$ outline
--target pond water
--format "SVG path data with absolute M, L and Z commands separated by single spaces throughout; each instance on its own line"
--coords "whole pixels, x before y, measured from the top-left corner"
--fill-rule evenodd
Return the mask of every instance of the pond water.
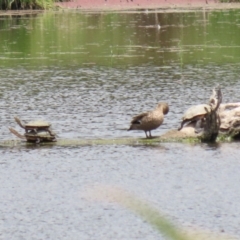
M 167 131 L 178 127 L 183 113 L 191 105 L 207 102 L 211 93 L 211 89 L 217 85 L 222 86 L 223 102 L 239 102 L 240 77 L 240 10 L 226 11 L 189 11 L 167 13 L 146 11 L 117 13 L 117 12 L 92 13 L 73 11 L 48 12 L 32 15 L 0 17 L 0 77 L 1 81 L 0 104 L 1 125 L 0 130 L 0 141 L 16 138 L 9 133 L 9 125 L 21 131 L 12 118 L 17 115 L 25 121 L 38 118 L 50 121 L 59 138 L 103 139 L 146 137 L 143 132 L 126 132 L 132 116 L 146 110 L 153 109 L 159 100 L 169 102 L 170 111 L 161 127 L 152 133 L 157 136 Z M 240 195 L 238 184 L 240 179 L 240 175 L 238 142 L 212 145 L 202 144 L 197 145 L 169 143 L 154 145 L 114 145 L 71 147 L 48 147 L 42 146 L 1 148 L 0 180 L 2 191 L 0 205 L 0 230 L 2 239 L 160 239 L 159 234 L 148 225 L 130 212 L 118 206 L 91 202 L 84 197 L 84 192 L 90 185 L 103 184 L 121 187 L 148 201 L 166 214 L 175 223 L 181 227 L 202 228 L 239 237 Z

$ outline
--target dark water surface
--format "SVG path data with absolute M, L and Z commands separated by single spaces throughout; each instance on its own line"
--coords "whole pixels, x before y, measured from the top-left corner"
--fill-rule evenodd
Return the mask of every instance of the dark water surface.
M 125 13 L 107 13 L 51 12 L 34 16 L 0 17 L 0 79 L 1 83 L 0 100 L 0 114 L 1 118 L 0 141 L 16 138 L 9 133 L 8 127 L 11 126 L 21 131 L 12 118 L 17 115 L 23 120 L 30 120 L 38 118 L 50 121 L 60 138 L 78 138 L 83 139 L 144 137 L 144 132 L 126 132 L 133 115 L 154 108 L 158 101 L 167 101 L 170 106 L 170 111 L 161 127 L 152 133 L 158 136 L 169 129 L 178 128 L 183 111 L 192 105 L 207 102 L 213 87 L 219 84 L 222 88 L 224 102 L 239 102 L 240 50 L 240 11 L 217 11 L 213 12 L 153 13 L 149 12 Z M 147 200 L 169 216 L 173 222 L 184 227 L 209 229 L 219 233 L 223 232 L 240 238 L 239 148 L 237 142 L 210 146 L 205 144 L 162 144 L 155 146 L 126 146 L 116 145 L 73 147 L 44 147 L 40 146 L 1 148 L 0 169 L 1 194 L 0 209 L 0 239 L 160 239 L 159 234 L 148 225 L 130 212 L 118 206 L 91 202 L 85 199 L 84 193 L 88 186 L 98 184 L 108 184 L 121 187 Z

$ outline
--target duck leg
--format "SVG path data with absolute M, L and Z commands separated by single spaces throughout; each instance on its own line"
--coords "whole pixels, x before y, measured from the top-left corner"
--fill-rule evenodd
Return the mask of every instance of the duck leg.
M 149 138 L 152 138 L 151 131 L 149 131 Z
M 146 138 L 149 138 L 147 132 L 148 131 L 144 131 L 146 135 Z

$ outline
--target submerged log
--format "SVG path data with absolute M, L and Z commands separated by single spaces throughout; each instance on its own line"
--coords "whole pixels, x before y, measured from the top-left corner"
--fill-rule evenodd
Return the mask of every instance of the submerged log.
M 115 138 L 109 139 L 105 138 L 101 139 L 67 139 L 59 138 L 57 142 L 51 142 L 31 143 L 26 141 L 18 140 L 4 140 L 0 141 L 0 148 L 39 148 L 37 147 L 49 148 L 58 146 L 59 147 L 67 147 L 96 146 L 127 145 L 133 146 L 144 145 L 158 145 L 164 143 L 177 143 L 196 144 L 202 141 L 194 134 L 190 135 L 186 133 L 176 130 L 178 129 L 173 129 L 168 131 L 160 136 L 149 139 L 143 138 Z M 229 142 L 235 140 L 225 133 L 224 135 L 218 135 L 217 142 Z
M 41 146 L 42 147 L 69 147 L 93 146 L 97 146 L 126 145 L 136 146 L 139 145 L 158 145 L 162 143 L 175 143 L 173 142 L 182 143 L 197 143 L 201 141 L 195 137 L 190 137 L 186 135 L 181 134 L 176 130 L 170 130 L 161 136 L 150 138 L 152 139 L 140 138 L 124 138 L 102 139 L 60 139 L 56 142 L 51 142 L 31 143 L 26 141 L 16 140 L 10 140 L 0 141 L 0 148 L 5 148 L 22 147 L 33 148 Z

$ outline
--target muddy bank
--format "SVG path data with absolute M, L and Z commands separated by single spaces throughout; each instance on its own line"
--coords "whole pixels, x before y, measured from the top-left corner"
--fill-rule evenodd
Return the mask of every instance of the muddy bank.
M 221 9 L 234 8 L 240 8 L 240 4 L 234 3 L 220 3 L 216 0 L 72 0 L 64 2 L 58 3 L 56 4 L 63 8 L 75 9 L 92 10 L 122 10 L 145 9 L 160 9 L 185 8 L 189 9 L 194 8 Z
M 139 10 L 143 9 L 154 10 L 169 12 L 181 10 L 189 10 L 194 9 L 192 10 L 200 9 L 211 10 L 216 9 L 214 10 L 221 9 L 240 9 L 240 3 L 221 3 L 216 0 L 155 0 L 68 0 L 64 1 L 55 3 L 55 7 L 63 9 L 74 9 L 86 11 L 120 11 Z M 23 15 L 33 15 L 38 14 L 43 12 L 45 10 L 0 10 L 0 16 Z

